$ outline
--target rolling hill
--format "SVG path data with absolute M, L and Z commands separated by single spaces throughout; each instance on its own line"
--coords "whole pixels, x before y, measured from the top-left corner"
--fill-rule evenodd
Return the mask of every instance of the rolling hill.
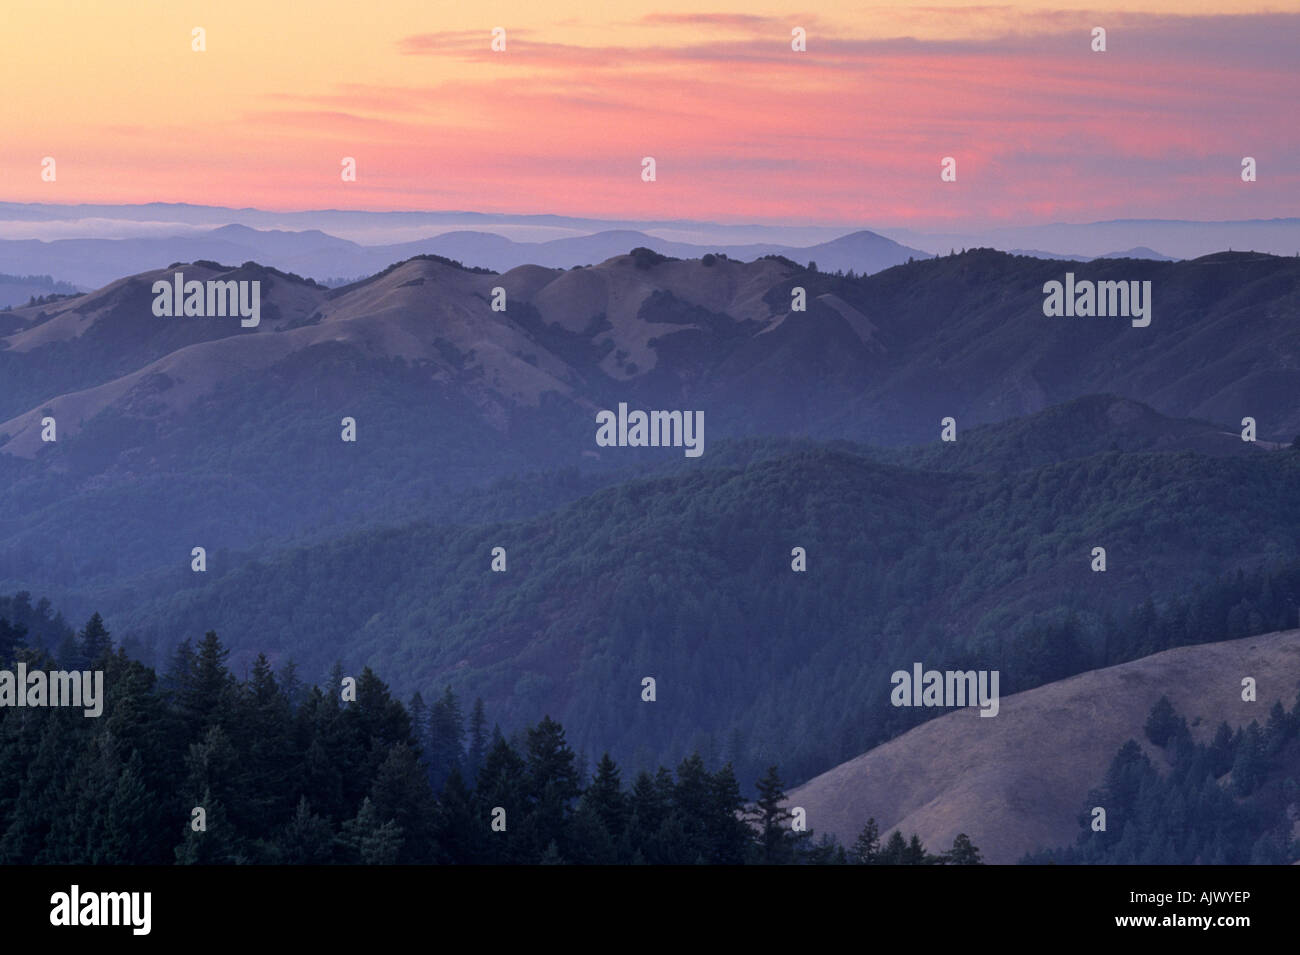
M 1134 738 L 1157 766 L 1169 764 L 1165 753 L 1145 739 L 1144 724 L 1153 705 L 1164 694 L 1189 721 L 1194 739 L 1209 743 L 1221 721 L 1235 728 L 1256 720 L 1263 724 L 1274 701 L 1293 706 L 1300 686 L 1300 631 L 1290 630 L 1240 639 L 1172 649 L 1123 664 L 1091 671 L 1004 698 L 996 718 L 979 718 L 977 710 L 963 709 L 945 714 L 820 775 L 790 793 L 789 803 L 806 807 L 810 827 L 835 834 L 850 844 L 870 815 L 876 819 L 882 834 L 898 828 L 908 835 L 915 831 L 926 846 L 947 846 L 964 830 L 990 863 L 1011 863 L 1039 847 L 1072 843 L 1079 829 L 1079 814 L 1090 789 L 1100 784 L 1118 747 Z M 1241 678 L 1257 678 L 1257 702 L 1241 701 Z

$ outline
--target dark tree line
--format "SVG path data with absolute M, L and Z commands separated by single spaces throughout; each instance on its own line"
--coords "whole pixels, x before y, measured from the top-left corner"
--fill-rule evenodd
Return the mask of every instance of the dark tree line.
M 1034 863 L 1137 864 L 1287 864 L 1300 857 L 1300 841 L 1293 837 L 1293 815 L 1300 804 L 1300 695 L 1291 711 L 1275 701 L 1262 728 L 1257 720 L 1235 731 L 1222 722 L 1209 743 L 1195 743 L 1186 721 L 1163 696 L 1154 706 L 1143 729 L 1149 741 L 1171 757 L 1171 771 L 1162 775 L 1135 740 L 1129 740 L 1117 751 L 1101 787 L 1090 792 L 1080 819 L 1081 831 L 1075 846 L 1032 853 L 1021 861 Z M 1106 831 L 1092 831 L 1093 807 L 1106 809 Z
M 896 833 L 884 850 L 848 853 L 831 838 L 796 830 L 775 765 L 757 783 L 758 798 L 748 804 L 730 764 L 711 771 L 698 753 L 685 758 L 674 771 L 642 772 L 625 788 L 620 769 L 606 753 L 588 777 L 559 724 L 549 718 L 509 737 L 489 725 L 480 699 L 466 716 L 450 688 L 429 706 L 417 693 L 405 707 L 368 667 L 355 680 L 355 699 L 343 700 L 344 675 L 337 666 L 324 687 L 304 685 L 291 663 L 277 672 L 259 655 L 246 679 L 237 679 L 226 665 L 227 652 L 214 632 L 180 645 L 162 677 L 117 648 L 97 613 L 74 638 L 62 640 L 57 657 L 25 645 L 26 628 L 0 617 L 0 664 L 24 660 L 29 669 L 103 669 L 106 697 L 102 718 L 86 718 L 78 708 L 0 708 L 0 863 L 179 864 L 281 863 L 716 864 L 795 864 L 978 861 L 967 840 L 966 858 L 928 856 L 914 835 L 907 852 L 894 852 Z M 196 829 L 197 808 L 203 809 L 203 829 Z

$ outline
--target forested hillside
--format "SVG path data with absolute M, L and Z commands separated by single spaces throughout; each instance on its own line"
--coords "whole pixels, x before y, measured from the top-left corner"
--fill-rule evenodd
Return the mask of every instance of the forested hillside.
M 145 593 L 173 590 L 173 596 L 143 600 L 122 614 L 121 628 L 164 656 L 176 640 L 216 622 L 242 660 L 261 649 L 321 675 L 334 659 L 395 674 L 401 691 L 445 681 L 466 697 L 482 696 L 507 724 L 552 712 L 584 749 L 609 751 L 643 769 L 696 749 L 751 773 L 779 760 L 794 779 L 803 779 L 904 730 L 928 713 L 889 706 L 889 673 L 920 659 L 929 667 L 1000 669 L 1004 693 L 1183 643 L 1218 640 L 1296 623 L 1294 561 L 1300 557 L 1300 454 L 1290 451 L 1218 458 L 1191 453 L 1105 453 L 1010 475 L 908 470 L 844 450 L 813 448 L 721 468 L 619 484 L 527 521 L 473 526 L 418 524 L 359 534 L 198 576 L 183 568 L 141 587 Z M 658 682 L 659 701 L 643 704 L 638 690 L 647 675 Z M 1106 547 L 1107 570 L 1092 571 L 1092 548 Z M 792 570 L 794 547 L 806 550 L 807 571 Z M 495 547 L 505 547 L 506 571 L 491 570 Z
M 562 726 L 547 717 L 507 737 L 489 723 L 481 700 L 466 714 L 450 689 L 428 704 L 416 693 L 405 707 L 369 668 L 349 679 L 337 668 L 324 686 L 303 685 L 291 664 L 277 674 L 260 655 L 244 678 L 236 678 L 226 666 L 227 652 L 214 632 L 180 647 L 163 676 L 125 655 L 96 614 L 65 648 L 57 665 L 104 669 L 108 698 L 101 719 L 85 719 L 78 710 L 0 708 L 0 864 L 565 864 L 824 864 L 831 863 L 916 864 L 978 862 L 978 849 L 962 838 L 949 853 L 929 854 L 914 837 L 910 851 L 898 851 L 901 834 L 885 845 L 846 848 L 792 827 L 778 768 L 772 765 L 756 783 L 757 799 L 747 803 L 730 764 L 710 769 L 697 753 L 680 760 L 675 773 L 663 768 L 627 780 L 608 754 L 591 766 L 567 744 Z M 54 658 L 23 648 L 24 630 L 0 616 L 0 665 L 54 666 Z

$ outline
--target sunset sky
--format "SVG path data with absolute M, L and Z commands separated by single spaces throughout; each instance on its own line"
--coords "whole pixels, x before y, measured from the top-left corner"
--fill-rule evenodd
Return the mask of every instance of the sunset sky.
M 1242 219 L 1300 215 L 1300 0 L 1260 5 L 1199 0 L 1108 0 L 1066 13 L 1031 3 L 804 3 L 655 0 L 487 0 L 458 4 L 408 0 L 362 2 L 5 0 L 0 48 L 4 96 L 0 111 L 0 201 L 64 203 L 180 202 L 273 209 L 456 210 L 736 222 L 964 226 L 1133 218 Z M 1259 182 L 1241 182 L 1241 157 L 1257 158 Z M 943 156 L 958 159 L 957 183 L 939 181 Z M 656 157 L 658 181 L 641 182 L 641 157 Z M 807 29 L 807 53 L 790 50 L 791 28 Z M 1107 53 L 1089 49 L 1094 26 L 1107 28 Z M 358 180 L 340 181 L 343 156 L 356 157 Z M 491 29 L 507 29 L 507 52 L 490 51 Z M 191 52 L 191 28 L 205 28 L 207 52 Z M 57 160 L 57 181 L 41 181 L 44 156 Z

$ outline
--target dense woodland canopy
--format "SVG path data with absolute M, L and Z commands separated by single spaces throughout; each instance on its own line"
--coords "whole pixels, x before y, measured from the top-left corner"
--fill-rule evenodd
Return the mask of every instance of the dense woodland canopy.
M 140 635 L 163 666 L 176 633 L 199 634 L 218 619 L 241 665 L 264 649 L 277 666 L 292 657 L 317 681 L 341 651 L 347 666 L 390 674 L 402 695 L 447 682 L 466 700 L 482 696 L 503 724 L 520 725 L 548 712 L 565 725 L 576 749 L 610 754 L 635 771 L 673 763 L 696 749 L 711 764 L 731 761 L 741 779 L 754 779 L 775 761 L 797 783 L 897 735 L 933 713 L 889 705 L 889 673 L 917 661 L 938 669 L 998 669 L 1003 695 L 1164 649 L 1296 626 L 1300 599 L 1300 456 L 1288 451 L 1247 459 L 1178 454 L 1105 453 L 1013 474 L 946 473 L 897 467 L 837 448 L 795 448 L 771 458 L 760 450 L 736 466 L 623 483 L 526 521 L 451 526 L 424 523 L 371 531 L 232 567 L 214 557 L 209 581 L 178 568 L 172 595 L 140 604 L 122 629 Z M 649 674 L 659 682 L 658 710 L 639 704 L 639 681 Z M 1089 571 L 1089 550 L 1104 541 L 1110 562 L 1106 574 Z M 796 543 L 808 551 L 808 573 L 792 573 L 790 551 Z M 489 572 L 492 547 L 508 550 L 508 573 Z
M 292 663 L 275 672 L 261 655 L 242 679 L 231 673 L 221 641 L 211 631 L 195 646 L 183 643 L 161 677 L 116 646 L 97 613 L 76 633 L 48 606 L 23 594 L 0 599 L 0 664 L 47 668 L 103 668 L 107 697 L 102 718 L 84 718 L 78 709 L 0 709 L 0 863 L 196 863 L 977 864 L 981 853 L 964 835 L 937 855 L 901 832 L 881 833 L 873 817 L 850 847 L 794 828 L 778 768 L 766 769 L 747 795 L 730 763 L 712 769 L 699 754 L 629 779 L 607 753 L 592 766 L 569 746 L 562 726 L 548 717 L 508 735 L 490 723 L 481 698 L 466 708 L 449 687 L 430 702 L 417 693 L 404 706 L 369 668 L 357 677 L 355 702 L 340 701 L 340 668 L 320 687 L 304 684 Z M 1171 768 L 1163 774 L 1132 740 L 1120 749 L 1105 778 L 1084 803 L 1078 845 L 1028 854 L 1030 863 L 1279 863 L 1299 854 L 1286 808 L 1297 801 L 1300 758 L 1300 697 L 1291 711 L 1275 703 L 1264 726 L 1219 727 L 1211 743 L 1193 743 L 1187 722 L 1162 697 L 1146 722 L 1146 737 L 1170 756 Z M 1221 596 L 1206 595 L 1204 604 L 1254 598 L 1277 583 L 1264 575 L 1230 581 Z M 1177 609 L 1145 621 L 1147 639 L 1185 617 Z M 30 626 L 59 649 L 53 654 L 27 646 Z M 1093 806 L 1107 809 L 1107 831 L 1091 832 Z M 196 805 L 206 810 L 207 832 L 194 832 L 189 824 Z M 506 831 L 491 831 L 492 809 L 506 809 Z
M 113 666 L 141 667 L 150 743 L 170 749 L 104 747 L 94 721 L 51 716 L 74 741 L 72 760 L 111 760 L 96 771 L 114 787 L 137 750 L 146 793 L 178 821 L 203 797 L 204 769 L 191 779 L 191 746 L 248 767 L 236 708 L 203 724 L 177 723 L 188 650 L 175 651 L 177 635 L 203 633 L 216 619 L 231 651 L 231 701 L 244 698 L 260 673 L 277 685 L 301 760 L 340 744 L 316 732 L 339 688 L 328 667 L 342 653 L 349 673 L 384 672 L 401 698 L 448 684 L 458 700 L 481 699 L 526 767 L 529 727 L 544 713 L 563 723 L 585 793 L 588 756 L 607 751 L 629 781 L 652 780 L 693 752 L 713 776 L 727 766 L 746 796 L 775 762 L 786 780 L 797 784 L 938 714 L 888 705 L 889 672 L 918 660 L 931 668 L 999 669 L 1003 695 L 1173 647 L 1295 627 L 1300 599 L 1300 455 L 1292 450 L 1224 454 L 1107 449 L 1112 401 L 1087 399 L 1032 420 L 976 431 L 955 448 L 876 451 L 847 443 L 761 438 L 718 444 L 706 469 L 678 460 L 650 478 L 561 472 L 510 479 L 447 502 L 440 516 L 286 548 L 259 560 L 213 551 L 210 574 L 143 572 L 118 594 L 136 604 L 112 616 L 127 654 Z M 362 809 L 391 746 L 403 741 L 428 778 L 429 803 L 454 806 L 452 744 L 434 741 L 423 725 L 449 725 L 444 695 L 404 706 L 413 736 L 386 743 L 372 772 L 352 752 L 340 763 L 367 774 L 345 802 L 308 788 L 276 798 L 296 811 L 301 797 L 337 838 Z M 83 799 L 64 779 L 65 758 L 40 754 L 44 716 L 0 713 L 5 743 L 0 823 L 44 818 L 41 806 Z M 0 653 L 48 654 L 67 667 L 93 653 L 52 607 L 22 594 L 0 600 Z M 261 813 L 233 845 L 250 860 L 278 838 Z M 1148 418 L 1121 442 L 1165 441 L 1164 423 Z M 467 743 L 459 777 L 469 798 L 481 789 Z M 1103 541 L 1111 558 L 1107 574 L 1088 572 L 1088 552 Z M 510 573 L 489 573 L 488 554 L 498 544 L 510 550 Z M 113 538 L 100 521 L 110 505 L 87 510 L 88 535 Z M 639 702 L 640 679 L 650 673 L 659 681 L 659 703 Z M 809 573 L 791 573 L 790 545 L 808 547 Z M 1275 823 L 1251 815 L 1251 850 Z M 223 789 L 235 783 L 216 780 L 212 797 L 231 814 Z M 635 843 L 626 858 L 650 860 L 656 850 Z M 1139 836 L 1125 853 L 1158 852 Z M 30 555 L 11 551 L 1 561 L 21 565 Z M 174 831 L 154 847 L 168 859 Z M 1070 435 L 1057 448 L 1039 432 Z
M 324 688 L 304 685 L 291 664 L 277 674 L 261 655 L 243 680 L 226 667 L 227 651 L 212 631 L 195 646 L 183 642 L 162 677 L 116 648 L 97 613 L 76 636 L 62 640 L 58 667 L 104 669 L 107 698 L 102 718 L 87 719 L 76 709 L 0 709 L 0 863 L 164 864 L 295 863 L 698 864 L 974 864 L 979 851 L 962 835 L 947 854 L 932 855 L 895 832 L 882 848 L 875 836 L 848 850 L 809 831 L 796 832 L 775 765 L 757 782 L 757 799 L 748 804 L 730 764 L 711 771 L 698 753 L 681 760 L 676 772 L 640 773 L 626 786 L 620 769 L 606 753 L 590 772 L 566 742 L 563 728 L 549 717 L 509 737 L 489 725 L 481 699 L 466 714 L 450 689 L 428 705 L 417 693 L 405 707 L 369 668 L 356 679 L 356 701 L 341 702 L 342 671 L 337 668 Z M 25 647 L 26 627 L 0 616 L 0 662 L 26 661 L 29 668 L 57 666 L 49 654 Z M 64 624 L 22 595 L 0 602 L 57 633 Z M 199 833 L 190 825 L 194 806 L 205 809 L 206 829 Z M 491 829 L 494 808 L 505 808 L 505 832 Z

